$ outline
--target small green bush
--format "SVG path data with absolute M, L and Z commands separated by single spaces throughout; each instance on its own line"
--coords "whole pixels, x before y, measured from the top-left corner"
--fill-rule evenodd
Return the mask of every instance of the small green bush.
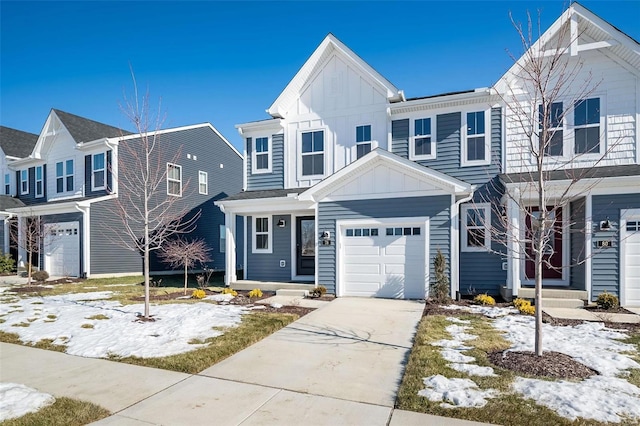
M 10 273 L 15 271 L 16 270 L 15 266 L 15 262 L 13 258 L 12 258 L 10 254 L 0 255 L 0 273 Z
M 613 309 L 619 307 L 619 301 L 618 297 L 605 291 L 599 295 L 596 302 L 598 307 L 602 309 L 608 310 Z
M 41 270 L 42 271 L 37 271 L 32 273 L 32 278 L 38 282 L 41 283 L 45 282 L 49 277 L 49 275 L 47 271 Z
M 476 296 L 473 300 L 478 304 L 492 306 L 496 304 L 495 299 L 491 296 L 487 294 L 481 294 Z
M 447 303 L 450 298 L 450 285 L 447 273 L 447 266 L 446 259 L 440 250 L 438 248 L 434 261 L 434 280 L 431 285 L 431 298 L 438 303 Z
M 513 300 L 513 305 L 518 309 L 521 314 L 531 315 L 535 314 L 535 307 L 530 304 L 532 303 L 528 300 L 520 298 L 517 298 Z

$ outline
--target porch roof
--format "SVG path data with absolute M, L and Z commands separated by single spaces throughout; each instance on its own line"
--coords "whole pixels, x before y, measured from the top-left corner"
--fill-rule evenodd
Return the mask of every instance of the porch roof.
M 299 189 L 280 189 L 266 190 L 244 191 L 238 193 L 218 201 L 224 201 L 245 200 L 256 199 L 269 198 L 288 197 L 290 193 L 296 196 L 307 188 L 303 188 Z
M 555 181 L 559 181 L 566 180 L 570 181 L 584 179 L 601 179 L 609 177 L 617 177 L 640 176 L 640 165 L 617 165 L 613 166 L 608 166 L 585 168 L 580 168 L 557 170 L 551 170 L 546 172 L 546 180 Z M 513 183 L 522 183 L 535 181 L 535 179 L 531 172 L 523 173 L 511 173 L 499 175 L 501 181 L 506 184 Z

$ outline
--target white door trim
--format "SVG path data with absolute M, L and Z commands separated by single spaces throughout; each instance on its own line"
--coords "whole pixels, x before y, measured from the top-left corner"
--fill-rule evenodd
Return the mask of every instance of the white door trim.
M 634 219 L 640 220 L 640 209 L 622 209 L 620 210 L 619 255 L 619 263 L 620 267 L 619 276 L 620 277 L 619 286 L 620 304 L 623 306 L 627 304 L 626 295 L 626 240 L 628 232 L 626 230 L 627 220 Z

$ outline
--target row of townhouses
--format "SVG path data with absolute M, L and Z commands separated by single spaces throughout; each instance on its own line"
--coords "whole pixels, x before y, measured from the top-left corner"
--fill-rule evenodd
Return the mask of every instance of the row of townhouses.
M 491 87 L 411 99 L 335 37 L 329 33 L 268 109 L 269 119 L 236 125 L 244 141 L 244 155 L 238 154 L 210 124 L 165 131 L 167 143 L 182 147 L 181 178 L 204 179 L 208 189 L 184 200 L 203 212 L 197 230 L 215 249 L 213 267 L 226 270 L 226 284 L 237 285 L 240 268 L 246 281 L 321 285 L 338 296 L 426 298 L 434 276 L 433 259 L 439 251 L 447 261 L 451 295 L 485 293 L 529 297 L 534 275 L 528 237 L 538 200 L 531 132 L 522 122 L 537 123 L 541 106 L 526 77 L 526 54 Z M 640 304 L 640 44 L 579 4 L 573 3 L 531 48 L 534 57 L 558 57 L 574 73 L 548 110 L 554 133 L 544 159 L 547 201 L 552 205 L 552 234 L 545 245 L 542 286 L 574 290 L 580 299 L 592 300 L 604 291 L 619 295 L 624 305 Z M 1 209 L 6 218 L 36 213 L 62 225 L 69 235 L 52 243 L 65 246 L 58 252 L 49 248 L 41 257 L 47 270 L 88 276 L 139 271 L 140 260 L 111 243 L 104 235 L 114 226 L 109 203 L 119 194 L 111 186 L 109 162 L 118 163 L 118 145 L 136 138 L 111 127 L 53 109 L 40 135 L 30 135 L 3 129 L 5 193 L 11 197 Z M 19 142 L 5 142 L 6 133 Z M 11 249 L 5 234 L 5 251 Z

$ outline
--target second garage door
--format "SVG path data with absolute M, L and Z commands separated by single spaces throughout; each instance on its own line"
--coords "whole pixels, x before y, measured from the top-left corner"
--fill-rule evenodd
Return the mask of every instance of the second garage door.
M 338 286 L 339 295 L 344 296 L 379 297 L 387 298 L 424 299 L 428 273 L 426 268 L 427 246 L 428 241 L 426 221 L 415 222 L 377 223 L 367 222 L 349 223 L 340 226 L 340 246 L 338 255 L 340 276 Z

